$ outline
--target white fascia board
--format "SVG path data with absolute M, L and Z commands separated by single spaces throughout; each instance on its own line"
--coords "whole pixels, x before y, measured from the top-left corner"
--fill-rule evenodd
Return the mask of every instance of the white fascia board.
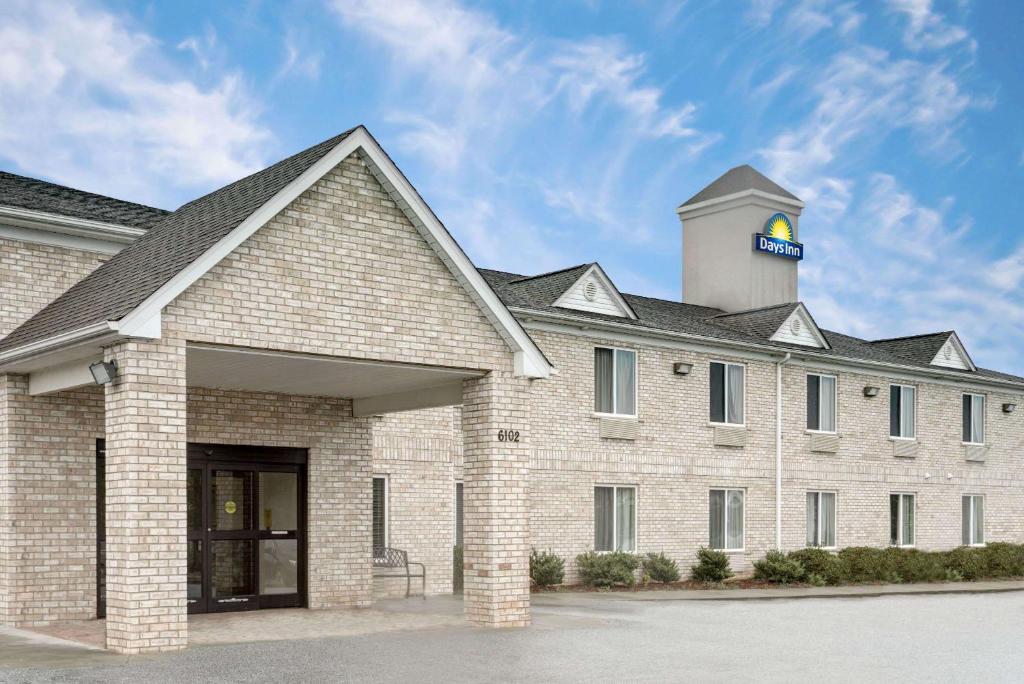
M 63 348 L 73 346 L 103 338 L 115 337 L 117 332 L 117 322 L 105 321 L 93 325 L 8 350 L 0 353 L 0 370 L 4 370 L 7 365 L 21 360 L 55 351 Z
M 577 286 L 586 279 L 592 275 L 596 276 L 602 283 L 624 315 L 633 320 L 637 320 L 638 316 L 633 309 L 622 296 L 620 292 L 603 269 L 598 263 L 594 263 L 591 267 L 580 276 L 552 305 L 556 307 L 562 306 L 566 300 Z
M 717 351 L 730 350 L 739 355 L 776 361 L 788 354 L 792 355 L 792 363 L 823 368 L 850 369 L 876 374 L 885 372 L 887 378 L 895 375 L 928 379 L 939 384 L 961 387 L 969 386 L 1008 389 L 1018 392 L 1024 391 L 1024 384 L 977 376 L 965 376 L 958 373 L 892 363 L 833 356 L 805 348 L 782 348 L 654 329 L 639 329 L 632 325 L 517 307 L 510 307 L 511 311 L 521 318 L 527 328 L 590 337 L 604 337 L 642 344 L 700 351 Z
M 455 405 L 463 403 L 463 383 L 458 382 L 427 389 L 414 390 L 370 397 L 354 399 L 352 409 L 354 418 L 404 411 Z
M 967 352 L 965 346 L 963 345 L 955 330 L 947 340 L 952 342 L 957 352 L 962 358 L 972 372 L 977 371 L 977 368 L 973 361 Z M 942 365 L 935 363 L 939 360 L 939 356 L 942 352 L 942 346 L 930 362 L 933 365 Z
M 0 222 L 0 238 L 27 243 L 37 244 L 93 252 L 101 254 L 113 255 L 125 248 L 126 244 L 121 242 L 98 238 L 88 237 L 6 224 Z
M 95 382 L 88 365 L 102 359 L 101 355 L 90 357 L 63 363 L 29 373 L 29 394 L 35 396 L 91 385 Z
M 96 239 L 124 244 L 129 244 L 145 233 L 145 229 L 61 215 L 52 213 L 7 206 L 0 206 L 0 219 L 9 224 L 43 231 Z
M 682 205 L 677 208 L 677 213 L 681 218 L 685 218 L 689 215 L 709 209 L 715 208 L 719 205 L 740 200 L 765 200 L 773 205 L 780 204 L 785 205 L 798 215 L 806 205 L 802 201 L 753 189 L 738 192 L 689 205 Z

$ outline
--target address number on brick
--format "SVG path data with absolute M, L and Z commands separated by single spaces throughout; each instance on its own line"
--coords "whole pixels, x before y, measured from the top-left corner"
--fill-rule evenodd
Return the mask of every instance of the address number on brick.
M 497 433 L 498 441 L 501 442 L 520 442 L 520 431 L 511 429 L 499 429 Z

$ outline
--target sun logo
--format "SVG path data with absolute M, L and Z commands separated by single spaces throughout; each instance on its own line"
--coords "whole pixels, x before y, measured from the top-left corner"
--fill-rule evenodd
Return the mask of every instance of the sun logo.
M 766 224 L 766 233 L 768 237 L 792 242 L 793 238 L 793 232 L 792 225 L 788 217 L 782 213 L 777 213 L 770 217 Z

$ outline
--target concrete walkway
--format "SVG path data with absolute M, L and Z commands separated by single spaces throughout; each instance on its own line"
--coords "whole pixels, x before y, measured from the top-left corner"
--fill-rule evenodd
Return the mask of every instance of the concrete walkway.
M 604 599 L 634 601 L 727 601 L 818 598 L 848 598 L 905 595 L 962 594 L 1024 591 L 1024 580 L 936 583 L 832 586 L 820 587 L 785 587 L 738 589 L 669 590 L 546 592 L 532 595 L 533 605 L 556 605 L 588 597 L 597 597 Z

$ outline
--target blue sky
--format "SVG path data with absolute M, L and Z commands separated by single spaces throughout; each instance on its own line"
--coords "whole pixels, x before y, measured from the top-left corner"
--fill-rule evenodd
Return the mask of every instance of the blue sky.
M 681 234 L 674 208 L 726 169 L 749 162 L 803 198 L 801 296 L 822 326 L 870 339 L 956 328 L 978 364 L 1024 374 L 1024 116 L 1024 2 L 824 1 L 524 2 L 493 4 L 453 0 L 304 0 L 296 2 L 7 2 L 0 6 L 0 167 L 168 209 L 360 122 L 368 125 L 479 266 L 533 273 L 597 259 L 623 291 L 679 299 Z

